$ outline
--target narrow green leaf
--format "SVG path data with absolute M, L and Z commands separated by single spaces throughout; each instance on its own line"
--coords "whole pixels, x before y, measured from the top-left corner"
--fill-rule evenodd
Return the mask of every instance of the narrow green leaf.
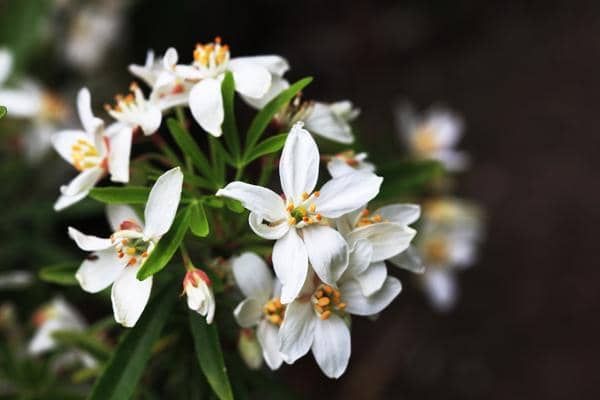
M 178 212 L 169 231 L 161 238 L 140 269 L 137 274 L 137 280 L 143 280 L 155 274 L 164 268 L 176 252 L 184 237 L 189 225 L 189 219 L 191 211 L 190 206 Z
M 62 331 L 52 331 L 52 337 L 60 344 L 67 347 L 74 347 L 87 353 L 101 362 L 105 362 L 110 358 L 111 350 L 108 346 L 94 337 L 84 332 Z
M 75 277 L 75 274 L 79 266 L 76 262 L 69 263 L 62 263 L 45 267 L 41 269 L 38 273 L 39 278 L 44 281 L 64 285 L 77 285 L 78 283 Z
M 240 154 L 240 144 L 239 135 L 236 123 L 234 105 L 234 93 L 235 85 L 233 75 L 230 71 L 227 71 L 224 79 L 222 83 L 222 92 L 224 112 L 224 118 L 222 126 L 225 141 L 233 159 L 235 166 L 239 162 Z
M 144 371 L 145 366 L 150 357 L 153 345 L 159 337 L 164 326 L 178 297 L 173 284 L 169 284 L 162 290 L 146 308 L 141 318 L 137 323 L 135 327 L 126 333 L 108 362 L 101 376 L 94 384 L 89 400 L 122 400 L 129 399 L 133 394 Z
M 203 203 L 199 202 L 189 206 L 192 208 L 190 218 L 190 228 L 193 234 L 199 237 L 206 237 L 209 233 L 209 226 Z
M 248 156 L 244 161 L 244 164 L 247 164 L 260 157 L 269 154 L 274 153 L 280 150 L 284 146 L 288 133 L 284 133 L 282 134 L 276 135 L 266 139 L 257 145 Z
M 234 199 L 228 198 L 224 198 L 225 204 L 229 210 L 239 214 L 239 213 L 243 213 L 245 209 L 240 201 Z
M 202 198 L 203 203 L 208 206 L 212 208 L 220 208 L 224 207 L 224 198 L 221 198 L 213 195 L 209 195 Z
M 98 201 L 108 204 L 145 204 L 151 189 L 147 187 L 125 186 L 121 187 L 115 186 L 110 187 L 105 187 L 95 188 L 91 190 L 89 196 Z
M 213 172 L 205 155 L 186 129 L 184 129 L 176 119 L 170 118 L 167 121 L 167 125 L 173 138 L 182 152 L 187 155 L 202 174 L 210 180 L 214 180 Z
M 6 107 L 2 106 L 0 106 L 0 119 L 1 119 L 6 115 L 7 111 Z
M 195 350 L 200 367 L 213 390 L 221 400 L 233 400 L 233 395 L 220 345 L 217 328 L 215 323 L 207 324 L 205 318 L 195 312 L 190 312 L 189 316 L 191 332 L 193 337 Z
M 268 103 L 254 118 L 247 133 L 246 146 L 243 159 L 247 159 L 249 155 L 276 113 L 298 93 L 312 81 L 312 77 L 307 77 L 296 82 Z
M 220 140 L 210 135 L 208 139 L 213 163 L 214 176 L 220 187 L 224 184 L 225 178 L 225 162 L 232 165 L 233 161 L 230 156 L 227 152 L 222 145 Z

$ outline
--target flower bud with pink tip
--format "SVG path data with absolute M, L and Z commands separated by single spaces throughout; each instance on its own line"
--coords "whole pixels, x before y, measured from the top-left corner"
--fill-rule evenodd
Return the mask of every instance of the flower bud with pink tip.
M 203 316 L 205 316 L 208 324 L 212 323 L 215 309 L 215 301 L 211 281 L 204 271 L 193 267 L 190 267 L 183 280 L 183 291 L 187 296 L 188 307 L 192 310 L 197 312 Z

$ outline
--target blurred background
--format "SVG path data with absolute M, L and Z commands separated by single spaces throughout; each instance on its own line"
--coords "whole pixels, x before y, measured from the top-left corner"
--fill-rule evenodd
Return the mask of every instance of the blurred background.
M 70 18 L 68 0 L 50 2 L 36 2 L 10 19 L 28 27 L 23 31 L 0 25 L 0 47 L 8 36 L 18 45 L 17 62 L 20 73 L 37 77 L 72 103 L 76 89 L 87 84 L 99 103 L 126 89 L 131 79 L 126 66 L 134 62 L 142 65 L 149 47 L 162 54 L 170 45 L 177 48 L 182 59 L 189 62 L 194 44 L 220 35 L 232 50 L 232 56 L 278 53 L 290 61 L 290 81 L 309 75 L 316 78 L 305 94 L 321 100 L 351 99 L 363 111 L 357 123 L 365 146 L 372 155 L 400 156 L 401 147 L 394 124 L 394 103 L 408 100 L 422 110 L 433 104 L 444 104 L 462 115 L 467 126 L 460 147 L 470 153 L 472 169 L 457 180 L 456 194 L 478 202 L 486 212 L 485 240 L 476 265 L 460 274 L 460 297 L 452 310 L 443 313 L 435 311 L 411 284 L 375 324 L 365 319 L 353 323 L 353 353 L 348 372 L 336 382 L 323 377 L 310 355 L 276 374 L 305 397 L 360 399 L 498 399 L 599 398 L 596 364 L 600 352 L 599 327 L 593 323 L 600 309 L 597 262 L 590 256 L 596 248 L 595 235 L 589 228 L 600 222 L 597 183 L 600 179 L 600 136 L 596 133 L 600 100 L 600 75 L 596 66 L 600 60 L 600 5 L 594 2 L 551 1 L 537 2 L 469 1 L 310 1 L 158 1 L 108 2 L 91 13 L 106 12 L 112 22 L 98 31 L 93 41 L 107 40 L 105 48 L 77 60 L 91 45 L 84 42 L 69 50 L 65 39 L 78 32 Z M 61 171 L 32 170 L 15 175 L 15 181 L 3 185 L 2 247 L 12 246 L 15 230 L 40 241 L 65 241 L 63 223 L 21 220 L 11 210 L 19 198 L 14 189 L 29 192 L 40 181 L 55 189 L 49 174 L 62 182 Z M 51 257 L 31 243 L 15 251 L 25 257 Z M 13 1 L 0 0 L 0 15 L 3 21 L 16 8 Z M 51 202 L 29 201 L 42 214 L 50 213 Z M 43 298 L 49 293 L 10 294 Z M 4 257 L 5 262 L 16 265 L 24 259 Z M 98 63 L 88 62 L 101 51 Z M 95 317 L 92 305 L 85 317 Z M 10 168 L 9 155 L 2 168 Z M 50 256 L 59 261 L 65 253 Z

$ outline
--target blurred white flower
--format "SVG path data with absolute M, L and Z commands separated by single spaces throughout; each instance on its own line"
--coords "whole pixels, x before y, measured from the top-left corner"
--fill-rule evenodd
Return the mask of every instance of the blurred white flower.
M 278 334 L 285 312 L 285 306 L 280 301 L 281 284 L 272 275 L 264 260 L 252 252 L 246 252 L 231 260 L 234 277 L 241 291 L 247 297 L 234 309 L 234 315 L 239 325 L 244 328 L 256 328 L 256 335 L 262 349 L 262 355 L 268 366 L 274 370 L 279 368 L 282 363 L 282 359 L 279 353 L 279 343 Z
M 69 304 L 61 298 L 55 298 L 48 304 L 39 309 L 33 316 L 33 321 L 37 328 L 33 337 L 28 346 L 28 353 L 32 355 L 38 355 L 54 349 L 57 345 L 53 337 L 53 333 L 59 331 L 73 331 L 80 332 L 86 329 L 86 323 L 79 313 Z M 63 354 L 66 359 L 79 359 L 88 367 L 96 366 L 96 361 L 86 353 L 78 351 L 74 351 Z
M 449 171 L 459 171 L 466 168 L 468 164 L 468 156 L 463 152 L 455 150 L 454 148 L 463 135 L 464 124 L 460 117 L 448 110 L 436 108 L 431 109 L 422 115 L 418 115 L 409 105 L 399 105 L 396 110 L 395 114 L 398 133 L 412 155 L 417 158 L 437 160 L 444 164 Z
M 242 359 L 250 369 L 257 370 L 262 366 L 263 362 L 262 348 L 253 329 L 247 328 L 241 328 L 237 344 L 239 353 Z
M 123 130 L 117 125 L 113 124 L 105 130 L 103 121 L 93 115 L 91 107 L 91 97 L 87 88 L 82 88 L 78 94 L 77 101 L 78 110 L 83 130 L 64 130 L 57 133 L 52 137 L 52 144 L 61 157 L 74 166 L 80 173 L 68 184 L 60 188 L 61 195 L 54 206 L 55 210 L 61 210 L 83 199 L 96 184 L 106 173 L 110 173 L 111 180 L 117 182 L 129 182 L 129 159 L 131 147 L 131 130 Z
M 160 176 L 152 188 L 145 209 L 144 215 L 145 227 L 133 209 L 127 206 L 111 205 L 107 208 L 108 218 L 114 232 L 109 239 L 86 235 L 69 226 L 69 235 L 82 250 L 92 252 L 82 264 L 75 275 L 84 291 L 96 293 L 112 285 L 111 297 L 115 321 L 127 327 L 133 327 L 141 315 L 148 301 L 152 285 L 152 276 L 140 282 L 136 277 L 137 273 L 162 236 L 170 229 L 175 216 L 181 195 L 183 175 L 178 167 L 166 172 Z
M 34 278 L 31 272 L 23 270 L 13 270 L 0 273 L 0 290 L 13 289 L 22 288 L 30 285 L 34 280 Z
M 221 91 L 221 83 L 226 71 L 232 71 L 235 84 L 235 90 L 241 94 L 244 99 L 258 100 L 267 95 L 272 85 L 274 76 L 281 77 L 289 67 L 286 60 L 276 55 L 230 58 L 229 46 L 221 44 L 221 40 L 218 36 L 214 42 L 203 45 L 197 44 L 193 54 L 194 60 L 191 65 L 177 64 L 174 68 L 175 73 L 186 80 L 194 83 L 189 95 L 189 107 L 194 118 L 205 131 L 217 137 L 222 134 L 221 125 L 224 118 L 223 102 Z
M 196 312 L 205 317 L 208 324 L 212 323 L 214 317 L 215 307 L 215 301 L 213 291 L 211 287 L 212 283 L 211 281 L 204 271 L 193 267 L 187 271 L 183 281 L 183 292 L 187 297 L 188 308 Z
M 355 271 L 349 268 L 340 279 L 336 287 L 322 282 L 311 271 L 299 297 L 287 306 L 279 334 L 281 345 L 280 350 L 285 362 L 291 364 L 311 350 L 316 361 L 325 375 L 331 378 L 339 378 L 345 371 L 350 357 L 351 349 L 350 331 L 348 325 L 351 314 L 363 316 L 375 315 L 388 306 L 401 290 L 400 280 L 388 276 L 379 290 L 366 297 L 354 276 Z
M 159 127 L 162 120 L 162 112 L 159 106 L 152 101 L 145 98 L 141 90 L 134 81 L 130 86 L 130 92 L 127 96 L 116 95 L 116 105 L 113 107 L 105 103 L 105 110 L 114 118 L 123 125 L 118 129 L 130 130 L 131 131 L 139 127 L 145 135 L 152 135 Z
M 362 152 L 357 154 L 352 150 L 348 150 L 337 154 L 331 157 L 331 158 L 327 164 L 327 168 L 331 176 L 334 178 L 350 173 L 358 171 L 369 172 L 375 172 L 375 166 L 366 160 L 368 156 L 367 153 Z
M 281 184 L 285 199 L 269 189 L 237 181 L 229 184 L 217 192 L 217 196 L 224 196 L 239 200 L 250 212 L 249 223 L 256 234 L 266 239 L 276 240 L 273 250 L 273 261 L 275 272 L 282 284 L 281 302 L 285 304 L 296 298 L 308 274 L 309 262 L 321 280 L 329 284 L 334 285 L 348 265 L 348 245 L 340 233 L 330 226 L 329 219 L 338 218 L 365 204 L 378 194 L 382 179 L 371 173 L 358 172 L 331 179 L 318 191 L 314 191 L 317 181 L 319 169 L 319 152 L 316 144 L 309 132 L 302 128 L 302 123 L 297 123 L 292 129 L 283 148 L 279 169 Z

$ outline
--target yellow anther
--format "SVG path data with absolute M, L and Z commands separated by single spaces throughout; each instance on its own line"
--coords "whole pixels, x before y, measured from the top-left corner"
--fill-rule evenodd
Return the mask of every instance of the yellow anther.
M 122 245 L 126 245 L 128 243 L 127 239 L 123 239 L 121 242 Z
M 315 293 L 315 297 L 317 298 L 321 298 L 323 295 L 323 291 L 319 290 Z
M 339 303 L 337 306 L 338 309 L 343 310 L 345 309 L 346 305 L 346 303 Z
M 293 203 L 289 203 L 286 208 L 287 211 L 290 212 L 294 209 L 294 205 Z
M 302 195 L 302 199 L 304 200 L 308 199 L 309 195 L 307 192 L 303 192 Z
M 143 252 L 141 256 L 144 258 L 148 257 L 148 252 Z
M 271 315 L 267 318 L 274 324 L 279 325 L 282 323 L 282 319 L 280 315 L 274 314 L 275 315 Z
M 316 214 L 315 217 L 317 221 L 321 221 L 322 219 L 322 218 L 321 214 Z
M 331 311 L 327 310 L 320 314 L 320 319 L 323 320 L 328 320 L 331 315 Z
M 265 306 L 266 310 L 273 313 L 277 311 L 277 307 L 274 303 L 270 302 Z
M 382 220 L 382 219 L 381 215 L 375 215 L 371 218 L 376 222 L 381 222 Z
M 316 206 L 313 202 L 309 207 L 309 211 L 311 212 L 315 212 L 316 208 Z
M 368 209 L 364 209 L 361 214 L 365 217 L 369 215 L 370 211 Z
M 328 295 L 332 293 L 333 292 L 333 288 L 331 286 L 327 285 L 326 284 L 323 288 L 324 292 L 328 294 Z
M 310 218 L 308 216 L 304 216 L 303 218 L 303 222 L 308 223 L 310 223 Z
M 314 197 L 319 197 L 320 195 L 320 191 L 316 191 L 313 193 Z
M 320 307 L 322 307 L 326 306 L 330 304 L 330 299 L 327 297 L 323 297 L 319 299 L 317 303 Z
M 126 251 L 128 255 L 135 255 L 136 253 L 136 249 L 133 247 L 128 247 Z
M 295 225 L 297 223 L 296 218 L 290 216 L 288 219 L 289 226 L 290 225 Z

